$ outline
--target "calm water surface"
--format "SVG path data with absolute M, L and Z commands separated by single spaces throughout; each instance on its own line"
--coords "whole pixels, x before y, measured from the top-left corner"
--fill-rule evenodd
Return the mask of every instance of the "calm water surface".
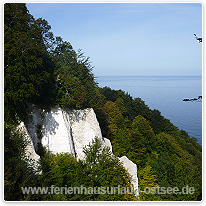
M 139 97 L 152 109 L 158 109 L 165 118 L 169 119 L 175 125 L 180 129 L 184 130 L 192 137 L 197 138 L 197 142 L 202 145 L 202 101 L 188 101 L 190 102 L 181 101 L 185 98 L 196 98 L 202 94 L 202 76 L 131 76 L 133 77 L 125 76 L 100 76 L 95 79 L 99 84 L 100 88 L 101 87 L 107 86 L 113 89 L 120 89 L 129 93 L 133 98 Z

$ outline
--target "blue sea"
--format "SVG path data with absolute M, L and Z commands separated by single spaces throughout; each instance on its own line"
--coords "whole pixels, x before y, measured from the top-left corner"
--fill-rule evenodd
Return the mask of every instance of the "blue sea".
M 188 99 L 197 98 L 202 95 L 202 76 L 99 76 L 95 78 L 100 87 L 108 86 L 109 87 L 116 90 L 120 89 L 130 94 L 134 98 L 140 97 L 150 109 L 155 109 L 159 110 L 164 117 L 168 119 L 181 130 L 185 130 L 191 137 L 195 137 L 200 145 L 202 145 L 202 101 L 183 101 L 183 99 L 188 98 Z

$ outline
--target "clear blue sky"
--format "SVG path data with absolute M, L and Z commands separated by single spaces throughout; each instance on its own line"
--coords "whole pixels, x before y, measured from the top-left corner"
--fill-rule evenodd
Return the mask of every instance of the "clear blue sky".
M 93 72 L 95 76 L 124 75 L 132 76 L 133 75 L 202 75 L 202 44 L 195 40 L 194 33 L 202 38 L 202 5 L 199 3 L 28 3 L 27 7 L 31 14 L 36 18 L 42 17 L 48 21 L 55 36 L 60 36 L 66 41 L 70 42 L 75 50 L 80 49 L 89 57 L 94 67 Z

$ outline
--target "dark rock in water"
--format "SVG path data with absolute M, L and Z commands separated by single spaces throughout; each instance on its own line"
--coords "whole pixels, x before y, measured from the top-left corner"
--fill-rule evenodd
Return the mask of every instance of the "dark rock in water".
M 187 99 L 183 99 L 183 101 L 196 101 L 202 99 L 202 96 L 198 96 L 198 98 Z

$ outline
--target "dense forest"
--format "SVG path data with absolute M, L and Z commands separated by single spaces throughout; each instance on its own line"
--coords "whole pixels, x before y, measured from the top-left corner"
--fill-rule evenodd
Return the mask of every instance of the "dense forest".
M 7 201 L 43 201 L 50 200 L 73 201 L 87 200 L 146 201 L 152 200 L 157 201 L 198 201 L 202 199 L 202 147 L 184 131 L 180 130 L 167 119 L 163 117 L 158 110 L 152 110 L 139 98 L 133 98 L 127 93 L 121 90 L 113 90 L 109 87 L 99 88 L 92 71 L 92 65 L 81 50 L 75 51 L 70 43 L 59 37 L 55 37 L 51 31 L 51 26 L 43 18 L 35 19 L 29 12 L 25 4 L 7 3 L 4 7 L 4 197 Z M 106 149 L 101 149 L 100 143 L 97 139 L 84 150 L 86 156 L 85 160 L 77 160 L 68 153 L 54 155 L 42 149 L 39 172 L 35 170 L 25 157 L 25 151 L 26 143 L 23 134 L 17 129 L 18 124 L 28 119 L 28 108 L 32 104 L 47 111 L 54 107 L 81 109 L 90 107 L 94 109 L 104 137 L 110 139 L 116 157 L 126 156 L 136 164 L 140 191 L 147 187 L 175 187 L 182 188 L 187 186 L 195 188 L 194 194 L 147 194 L 141 191 L 138 197 L 131 194 L 100 194 L 52 194 L 42 195 L 22 194 L 21 187 L 27 186 L 78 186 L 82 185 L 88 187 L 99 186 L 110 187 L 119 185 L 124 186 L 130 186 L 130 176 L 118 160 Z

